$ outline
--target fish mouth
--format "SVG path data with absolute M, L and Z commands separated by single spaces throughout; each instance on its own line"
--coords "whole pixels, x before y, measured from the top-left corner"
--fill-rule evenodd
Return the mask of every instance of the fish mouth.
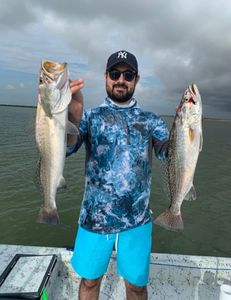
M 53 82 L 58 76 L 64 72 L 67 66 L 67 63 L 58 63 L 51 61 L 47 60 L 43 60 L 41 64 L 41 71 L 40 75 L 39 84 L 43 84 L 44 82 L 49 83 Z
M 62 72 L 65 68 L 65 64 L 61 64 L 50 61 L 43 61 L 42 66 L 46 71 L 47 72 L 52 74 L 58 72 Z
M 192 95 L 192 97 L 190 97 L 189 102 L 193 103 L 195 106 L 197 101 L 196 100 L 198 99 L 199 93 L 197 86 L 195 83 L 192 83 L 189 87 L 189 89 Z M 196 97 L 193 97 L 194 96 Z
M 192 97 L 186 102 L 190 103 L 194 103 L 192 104 L 196 105 L 196 103 Z
M 196 96 L 197 96 L 196 87 L 194 83 L 192 83 L 190 87 L 191 92 Z M 196 103 L 194 99 L 193 98 L 192 96 L 189 100 L 189 101 L 195 105 L 196 105 Z
M 188 100 L 186 96 L 185 101 L 185 102 L 189 103 L 193 103 L 191 104 L 196 105 L 197 100 L 196 102 L 195 97 L 197 97 L 197 90 L 198 90 L 195 84 L 193 83 L 188 87 L 187 91 L 189 94 L 190 95 L 191 93 L 191 97 L 188 98 Z
M 191 87 L 191 91 L 192 91 L 194 95 L 196 95 L 195 84 L 192 84 Z

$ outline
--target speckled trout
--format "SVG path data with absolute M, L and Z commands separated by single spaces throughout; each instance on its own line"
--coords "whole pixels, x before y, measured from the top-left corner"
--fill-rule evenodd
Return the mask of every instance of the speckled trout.
M 177 109 L 172 128 L 170 132 L 167 167 L 167 178 L 168 192 L 170 199 L 170 207 L 164 212 L 157 217 L 153 222 L 165 228 L 165 229 L 177 231 L 183 230 L 184 226 L 181 214 L 181 207 L 183 200 L 196 200 L 196 194 L 193 182 L 194 175 L 198 159 L 199 153 L 202 149 L 203 140 L 202 135 L 202 106 L 201 97 L 196 84 L 192 84 L 184 91 L 180 104 Z
M 68 106 L 71 100 L 71 91 L 69 85 L 69 73 L 67 63 L 60 64 L 52 61 L 42 61 L 41 65 L 40 76 L 38 99 L 36 115 L 36 142 L 39 153 L 38 172 L 39 181 L 44 197 L 44 203 L 39 212 L 37 223 L 59 224 L 59 218 L 56 203 L 56 192 L 58 187 L 65 187 L 65 181 L 63 177 L 63 173 L 66 151 L 66 134 L 69 133 L 76 134 L 76 127 L 68 122 Z

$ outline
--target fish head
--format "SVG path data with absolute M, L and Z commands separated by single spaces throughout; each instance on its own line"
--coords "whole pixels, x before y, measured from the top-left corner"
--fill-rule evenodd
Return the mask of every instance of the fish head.
M 43 84 L 55 86 L 57 88 L 61 89 L 63 84 L 64 83 L 65 83 L 68 78 L 69 74 L 68 75 L 67 63 L 58 63 L 44 60 L 41 64 L 40 75 L 40 84 Z
M 39 101 L 42 105 L 46 113 L 50 116 L 56 113 L 58 113 L 64 110 L 70 102 L 71 98 L 71 93 L 69 85 L 69 78 L 68 63 L 59 63 L 51 61 L 45 60 L 41 62 L 40 74 L 39 79 Z
M 181 121 L 187 120 L 187 123 L 191 123 L 191 125 L 199 119 L 202 115 L 202 103 L 200 94 L 197 85 L 193 82 L 184 92 L 180 104 L 177 109 L 177 114 L 176 112 L 177 117 L 181 119 Z

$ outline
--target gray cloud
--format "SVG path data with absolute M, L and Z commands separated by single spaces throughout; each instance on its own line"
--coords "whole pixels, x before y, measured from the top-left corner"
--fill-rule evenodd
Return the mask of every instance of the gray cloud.
M 77 0 L 61 1 L 54 0 L 26 1 L 1 0 L 0 5 L 0 28 L 4 28 L 4 33 L 0 32 L 3 42 L 0 48 L 2 55 L 0 62 L 5 68 L 25 70 L 36 74 L 39 61 L 45 57 L 60 60 L 65 60 L 73 64 L 77 63 L 88 64 L 88 69 L 82 74 L 86 79 L 86 87 L 90 85 L 99 99 L 103 97 L 104 90 L 97 85 L 101 84 L 107 56 L 113 51 L 120 49 L 127 49 L 136 54 L 140 65 L 141 80 L 137 90 L 137 96 L 142 99 L 147 107 L 153 106 L 162 113 L 173 111 L 184 89 L 193 81 L 197 84 L 201 93 L 205 109 L 205 114 L 214 116 L 217 114 L 231 117 L 231 74 L 230 70 L 231 52 L 231 4 L 230 0 L 212 1 L 159 0 L 153 1 L 149 0 L 137 1 L 130 0 L 124 1 L 115 1 L 101 0 L 93 2 L 88 0 Z M 147 78 L 152 78 L 157 84 L 147 86 Z M 89 92 L 90 97 L 95 93 Z
M 34 15 L 34 14 L 31 10 L 31 5 L 29 0 L 18 1 L 12 0 L 1 0 L 0 3 L 0 30 L 12 29 L 16 27 L 18 29 L 19 29 L 27 24 L 32 22 L 35 20 Z

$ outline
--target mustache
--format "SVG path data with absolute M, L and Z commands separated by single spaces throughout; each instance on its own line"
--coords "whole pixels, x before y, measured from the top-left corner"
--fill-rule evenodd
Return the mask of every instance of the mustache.
M 124 83 L 118 83 L 112 86 L 114 87 L 112 88 L 121 87 L 127 88 L 127 85 Z

